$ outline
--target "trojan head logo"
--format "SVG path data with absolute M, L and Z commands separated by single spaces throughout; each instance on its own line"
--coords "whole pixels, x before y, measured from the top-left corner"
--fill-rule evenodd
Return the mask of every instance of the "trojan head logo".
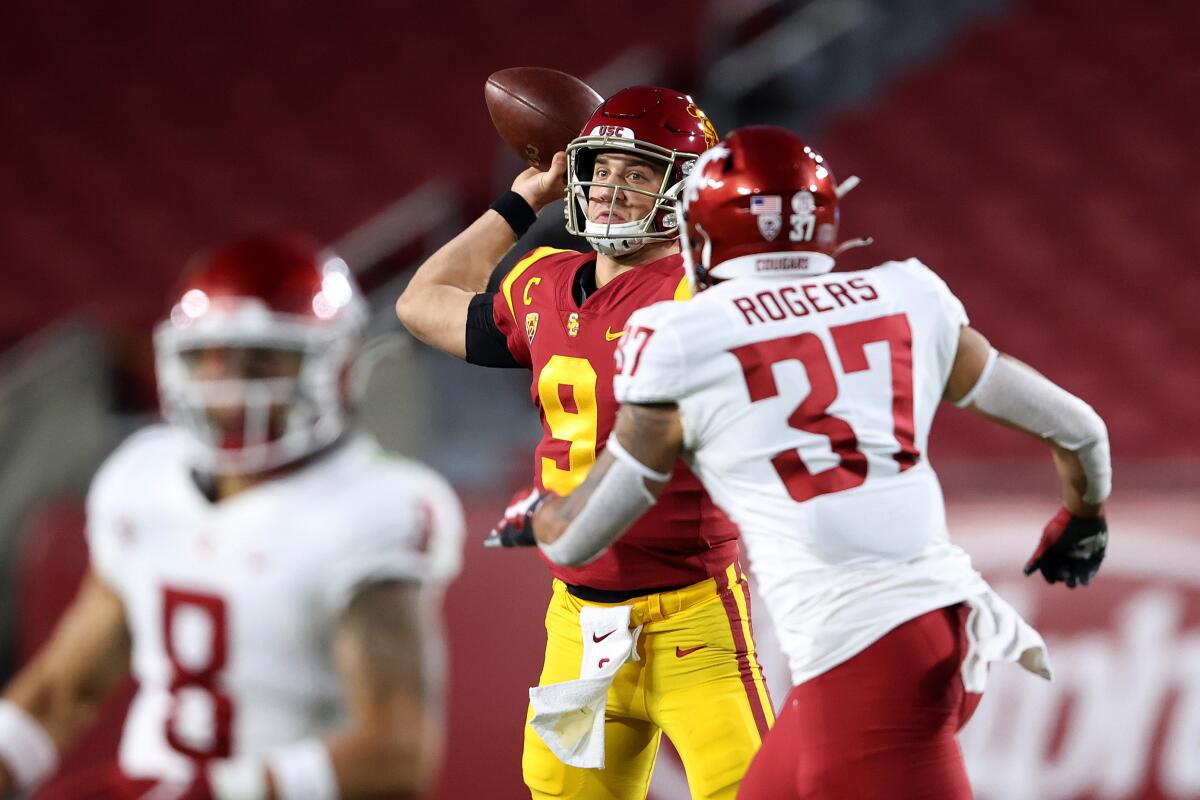
M 539 316 L 538 312 L 531 312 L 526 314 L 525 321 L 525 327 L 528 341 L 531 345 L 537 331 Z
M 580 326 L 579 315 L 575 312 L 571 312 L 567 320 L 567 332 L 569 337 L 575 337 L 578 335 Z
M 688 105 L 687 110 L 688 114 L 699 121 L 704 130 L 705 144 L 706 148 L 710 148 L 718 143 L 719 137 L 713 124 L 703 111 L 693 103 Z

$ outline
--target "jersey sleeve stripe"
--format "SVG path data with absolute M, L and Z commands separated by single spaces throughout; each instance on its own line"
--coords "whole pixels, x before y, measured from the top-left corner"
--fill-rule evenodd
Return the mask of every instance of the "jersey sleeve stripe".
M 516 317 L 512 296 L 513 285 L 528 268 L 541 259 L 554 254 L 574 251 L 547 247 L 538 247 L 514 266 L 502 281 L 501 289 L 510 313 L 515 321 Z
M 673 298 L 676 301 L 684 301 L 689 300 L 693 297 L 686 274 L 680 281 L 675 290 Z

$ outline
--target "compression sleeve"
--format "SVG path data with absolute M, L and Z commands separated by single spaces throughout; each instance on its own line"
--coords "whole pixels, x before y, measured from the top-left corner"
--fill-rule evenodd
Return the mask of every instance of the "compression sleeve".
M 1089 504 L 1102 504 L 1111 492 L 1112 472 L 1107 428 L 1101 417 L 1084 401 L 1068 392 L 1032 369 L 1012 359 L 993 355 L 976 386 L 967 394 L 974 406 L 989 415 L 1009 422 L 1078 455 L 1087 478 L 1087 488 L 1083 498 Z
M 484 292 L 475 295 L 469 305 L 466 328 L 466 359 L 469 363 L 482 366 L 502 368 L 521 368 L 525 366 L 515 358 L 509 348 L 508 338 L 496 323 L 495 314 L 496 292 Z
M 613 433 L 607 441 L 607 452 L 615 459 L 597 485 L 579 513 L 558 540 L 550 544 L 538 544 L 544 555 L 555 564 L 574 566 L 586 564 L 598 557 L 635 521 L 657 501 L 645 485 L 644 478 L 662 483 L 670 479 L 670 475 L 651 470 L 624 449 Z

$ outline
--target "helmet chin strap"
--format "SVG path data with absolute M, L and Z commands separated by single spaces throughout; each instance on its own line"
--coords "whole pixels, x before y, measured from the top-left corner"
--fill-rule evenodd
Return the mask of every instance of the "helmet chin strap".
M 621 257 L 638 252 L 648 244 L 650 240 L 636 235 L 642 233 L 643 223 L 638 221 L 613 224 L 595 222 L 588 220 L 585 227 L 585 238 L 597 253 L 612 257 Z M 621 236 L 629 233 L 628 237 Z

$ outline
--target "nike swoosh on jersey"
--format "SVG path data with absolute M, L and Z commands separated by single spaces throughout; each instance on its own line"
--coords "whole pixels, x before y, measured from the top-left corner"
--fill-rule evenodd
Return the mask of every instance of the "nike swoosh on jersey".
M 615 629 L 601 636 L 597 636 L 594 632 L 592 637 L 594 642 L 598 643 L 602 641 L 610 636 L 615 633 Z
M 683 649 L 677 646 L 676 649 L 676 656 L 680 658 L 684 657 L 700 649 L 702 649 L 707 646 L 702 644 L 698 646 L 687 649 Z
M 624 335 L 625 331 L 623 330 L 614 334 L 611 330 L 610 326 L 607 330 L 606 328 L 605 336 L 606 340 L 613 341 L 619 338 Z

